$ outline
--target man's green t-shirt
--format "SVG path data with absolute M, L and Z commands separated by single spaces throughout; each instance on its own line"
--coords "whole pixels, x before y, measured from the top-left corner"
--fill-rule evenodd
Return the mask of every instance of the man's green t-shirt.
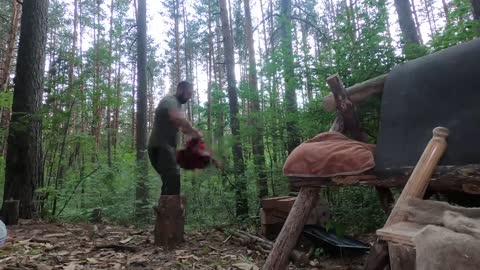
M 178 101 L 176 97 L 170 95 L 163 98 L 160 102 L 155 111 L 155 115 L 153 128 L 148 143 L 148 147 L 163 147 L 168 146 L 176 148 L 178 139 L 178 128 L 174 126 L 172 122 L 169 117 L 169 109 L 181 109 L 181 105 Z

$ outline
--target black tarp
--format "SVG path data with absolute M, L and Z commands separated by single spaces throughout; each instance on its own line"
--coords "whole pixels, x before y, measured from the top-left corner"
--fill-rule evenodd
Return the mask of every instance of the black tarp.
M 380 126 L 376 151 L 376 172 L 381 175 L 390 168 L 394 171 L 404 166 L 415 166 L 429 140 L 432 136 L 432 130 L 437 126 L 443 126 L 449 128 L 450 134 L 447 139 L 448 145 L 446 152 L 440 161 L 440 165 L 455 165 L 480 164 L 480 38 L 395 66 L 386 79 L 382 98 Z

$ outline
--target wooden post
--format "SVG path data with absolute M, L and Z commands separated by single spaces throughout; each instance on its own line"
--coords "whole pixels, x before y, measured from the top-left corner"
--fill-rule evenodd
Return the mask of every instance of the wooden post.
M 184 195 L 162 195 L 159 200 L 158 206 L 154 208 L 157 214 L 156 223 L 154 231 L 154 239 L 155 245 L 163 247 L 168 250 L 174 249 L 176 246 L 184 241 L 185 206 L 186 202 Z
M 316 204 L 318 197 L 319 189 L 315 188 L 302 187 L 296 199 L 284 225 L 279 235 L 276 240 L 263 268 L 263 270 L 284 270 L 288 264 L 288 259 L 291 252 L 296 244 L 311 211 Z
M 421 199 L 424 195 L 433 172 L 439 161 L 446 149 L 447 145 L 446 139 L 449 133 L 448 128 L 438 127 L 433 130 L 433 136 L 424 151 L 398 199 L 393 210 L 385 224 L 384 227 L 386 227 L 404 220 L 404 215 L 402 214 L 397 206 L 403 203 L 410 198 L 416 198 Z
M 384 87 L 384 83 L 387 76 L 387 74 L 382 75 L 363 82 L 359 83 L 347 88 L 346 92 L 350 100 L 355 104 L 361 103 L 366 100 L 371 96 L 382 92 Z M 336 103 L 335 99 L 333 95 L 327 95 L 323 100 L 323 109 L 328 112 L 333 112 L 336 107 Z
M 333 95 L 337 111 L 337 116 L 333 125 L 332 126 L 331 131 L 341 130 L 340 132 L 350 133 L 353 139 L 364 142 L 368 142 L 368 135 L 363 131 L 354 103 L 352 102 L 342 81 L 338 74 L 333 74 L 326 79 Z M 390 214 L 391 206 L 394 201 L 393 195 L 390 189 L 382 187 L 375 187 L 382 207 L 386 214 Z M 383 84 L 384 76 L 381 83 Z
M 13 200 L 12 199 L 4 201 L 4 209 L 5 219 L 5 223 L 7 226 L 16 225 L 18 224 L 19 214 L 19 205 L 20 201 L 18 200 Z
M 405 186 L 385 224 L 384 228 L 399 222 L 405 219 L 405 217 L 398 206 L 410 198 L 422 198 L 428 186 L 429 181 L 436 166 L 443 154 L 447 146 L 446 139 L 449 133 L 448 129 L 442 127 L 438 127 L 433 130 L 433 136 L 426 147 L 415 168 Z M 387 244 L 383 241 L 376 239 L 375 247 L 369 255 L 364 269 L 369 270 L 378 270 L 383 269 L 386 255 Z

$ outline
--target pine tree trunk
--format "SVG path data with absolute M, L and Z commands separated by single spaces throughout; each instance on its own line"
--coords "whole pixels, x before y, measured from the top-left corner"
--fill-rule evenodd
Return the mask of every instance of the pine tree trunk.
M 97 0 L 96 13 L 96 24 L 94 29 L 94 33 L 95 59 L 95 76 L 93 104 L 94 108 L 94 122 L 93 131 L 96 143 L 96 148 L 98 152 L 100 150 L 101 138 L 102 116 L 101 97 L 102 93 L 101 93 L 99 84 L 101 80 L 100 67 L 100 32 L 100 28 L 99 30 L 101 24 L 100 19 L 100 10 L 101 12 L 100 3 L 102 2 Z
M 480 21 L 480 0 L 471 0 L 472 6 L 472 15 L 473 13 L 474 20 Z
M 36 211 L 33 202 L 36 196 L 35 191 L 43 176 L 42 168 L 41 125 L 41 117 L 39 113 L 42 103 L 45 58 L 47 31 L 48 0 L 24 0 L 17 63 L 12 112 L 8 140 L 8 149 L 6 163 L 6 176 L 4 190 L 4 200 L 11 199 L 20 200 L 20 218 L 28 219 L 34 217 Z
M 108 91 L 107 92 L 107 110 L 106 117 L 107 139 L 107 157 L 108 165 L 111 169 L 112 165 L 112 136 L 111 113 L 111 103 L 110 99 L 112 83 L 112 69 L 113 61 L 109 61 L 108 73 L 107 86 Z M 109 55 L 110 59 L 113 59 L 112 47 L 113 45 L 113 27 L 114 5 L 114 0 L 111 0 L 110 5 L 110 18 L 109 41 Z
M 426 14 L 427 15 L 427 19 L 429 26 L 430 30 L 430 34 L 431 38 L 434 34 L 435 32 L 434 20 L 433 15 L 431 12 L 431 6 L 428 0 L 423 0 Z
M 444 11 L 444 15 L 446 19 L 446 23 L 447 25 L 450 24 L 449 14 L 448 3 L 447 5 L 446 0 L 442 0 L 443 9 Z M 480 7 L 479 8 L 480 10 Z
M 132 71 L 133 69 L 132 76 L 132 91 L 131 118 L 131 137 L 132 139 L 131 144 L 131 148 L 135 150 L 135 146 L 136 130 L 136 120 L 135 103 L 136 99 L 135 97 L 136 95 L 135 86 L 137 71 L 137 67 L 134 62 L 132 66 Z
M 22 5 L 15 0 L 12 0 L 12 12 L 11 19 L 10 30 L 8 38 L 7 43 L 2 70 L 0 70 L 0 91 L 4 92 L 8 92 L 8 83 L 12 64 L 12 60 L 14 56 L 14 50 L 16 45 L 17 35 L 21 17 Z M 4 133 L 8 135 L 8 129 L 10 121 L 11 113 L 10 108 L 4 107 L 1 113 L 0 128 L 6 132 Z M 7 135 L 2 137 L 1 146 L 1 155 L 6 157 L 7 147 Z
M 311 73 L 309 63 L 309 47 L 307 39 L 308 35 L 309 28 L 307 24 L 302 22 L 301 26 L 302 38 L 302 48 L 304 56 L 303 59 L 304 60 L 306 83 L 308 101 L 312 103 L 313 97 L 313 90 L 311 77 Z
M 211 92 L 212 84 L 212 80 L 213 58 L 213 35 L 211 27 L 212 14 L 211 1 L 213 0 L 208 0 L 208 16 L 207 20 L 208 26 L 208 47 L 209 45 L 208 54 L 208 66 L 207 64 L 208 71 L 207 78 L 208 76 L 207 91 L 207 127 L 210 137 L 210 142 L 213 143 L 212 120 L 212 96 Z
M 423 40 L 420 29 L 420 25 L 417 13 L 415 4 L 415 0 L 411 0 L 412 12 L 414 17 L 416 28 L 418 35 L 420 43 L 423 44 Z
M 138 71 L 137 84 L 137 104 L 136 147 L 137 173 L 136 201 L 135 208 L 136 217 L 143 220 L 146 216 L 145 207 L 148 203 L 148 189 L 147 184 L 148 168 L 146 151 L 147 143 L 147 86 L 146 53 L 147 47 L 146 0 L 138 0 L 137 33 L 137 67 Z
M 21 17 L 22 5 L 15 0 L 12 0 L 12 11 L 10 25 L 10 29 L 7 41 L 6 46 L 3 65 L 0 71 L 0 91 L 7 91 L 6 87 L 8 84 L 8 80 L 10 73 L 14 51 L 16 44 L 17 35 Z
M 409 0 L 394 0 L 395 7 L 398 15 L 400 28 L 401 28 L 402 36 L 404 44 L 407 45 L 413 44 L 420 45 L 420 42 L 416 27 L 415 28 L 415 23 L 413 19 Z
M 176 64 L 176 81 L 172 83 L 175 87 L 181 80 L 180 57 L 180 44 L 179 23 L 179 0 L 174 0 L 174 11 L 175 9 L 174 19 L 175 27 L 174 25 L 175 37 L 175 43 L 176 61 L 175 66 Z
M 236 196 L 236 212 L 237 216 L 244 216 L 248 214 L 248 203 L 246 195 L 247 188 L 244 176 L 244 167 L 243 154 L 240 133 L 240 122 L 238 116 L 239 111 L 238 104 L 237 88 L 236 85 L 234 61 L 234 49 L 232 36 L 230 30 L 228 15 L 226 4 L 226 0 L 219 0 L 221 21 L 222 25 L 223 39 L 225 59 L 225 65 L 227 73 L 228 93 L 230 112 L 230 126 L 234 142 L 233 143 L 232 148 L 234 163 L 234 173 L 236 180 L 235 192 Z
M 291 0 L 280 0 L 280 16 L 279 20 L 280 28 L 281 47 L 283 60 L 283 76 L 285 87 L 286 126 L 287 132 L 287 147 L 288 153 L 291 153 L 298 145 L 300 141 L 299 130 L 297 123 L 297 113 L 298 115 L 296 92 L 297 84 L 294 72 L 294 60 L 292 44 L 292 30 L 291 19 L 292 5 Z
M 254 44 L 251 13 L 250 10 L 250 0 L 244 0 L 246 39 L 248 49 L 249 63 L 249 86 L 252 92 L 252 104 L 253 102 L 252 110 L 253 116 L 251 115 L 255 129 L 255 135 L 252 141 L 252 146 L 254 158 L 255 170 L 257 172 L 258 196 L 260 198 L 268 197 L 268 187 L 267 176 L 265 172 L 264 142 L 264 137 L 263 121 L 260 109 L 260 99 L 258 93 L 259 92 L 257 82 L 256 62 Z

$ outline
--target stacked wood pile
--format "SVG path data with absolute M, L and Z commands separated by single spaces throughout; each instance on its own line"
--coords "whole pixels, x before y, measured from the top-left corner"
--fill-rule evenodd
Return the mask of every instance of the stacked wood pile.
M 268 239 L 274 239 L 282 227 L 289 214 L 296 199 L 294 196 L 284 196 L 280 197 L 274 197 L 262 199 L 260 212 L 261 228 L 261 235 Z M 316 206 L 311 212 L 306 223 L 310 225 L 318 225 L 325 226 L 326 222 L 330 219 L 330 215 L 327 202 L 323 200 L 319 199 Z

